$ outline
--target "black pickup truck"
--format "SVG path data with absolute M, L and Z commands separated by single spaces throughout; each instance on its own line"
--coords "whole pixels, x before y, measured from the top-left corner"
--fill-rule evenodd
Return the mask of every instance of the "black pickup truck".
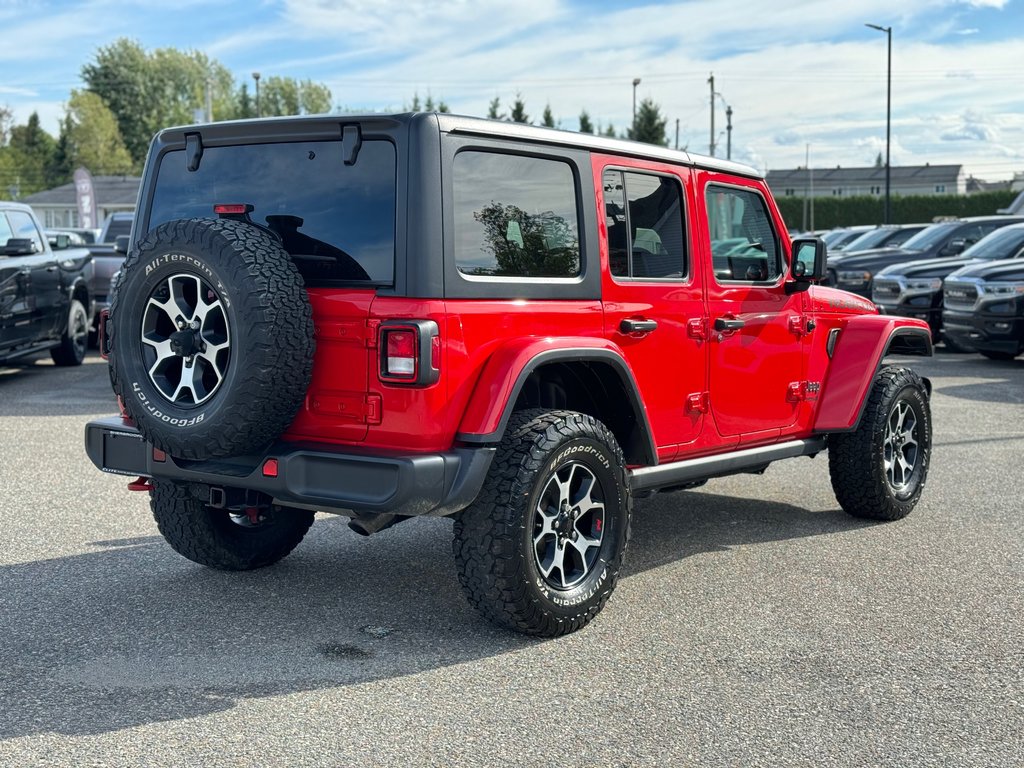
M 0 364 L 7 364 L 47 350 L 57 365 L 80 365 L 85 355 L 88 340 L 89 320 L 93 307 L 88 287 L 93 271 L 92 254 L 85 248 L 52 249 L 32 211 L 27 205 L 0 201 Z

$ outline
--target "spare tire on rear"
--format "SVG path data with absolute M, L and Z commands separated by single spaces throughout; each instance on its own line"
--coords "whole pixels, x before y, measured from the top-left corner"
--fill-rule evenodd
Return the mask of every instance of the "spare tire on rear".
M 166 222 L 149 233 L 127 257 L 112 303 L 109 327 L 111 377 L 114 388 L 145 439 L 175 457 L 200 459 L 245 454 L 260 450 L 287 428 L 303 401 L 312 373 L 314 349 L 312 310 L 299 272 L 274 234 L 237 220 L 192 219 Z

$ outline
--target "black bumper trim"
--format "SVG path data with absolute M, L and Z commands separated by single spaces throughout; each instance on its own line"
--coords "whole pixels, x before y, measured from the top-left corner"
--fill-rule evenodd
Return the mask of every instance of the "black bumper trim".
M 492 447 L 458 448 L 446 452 L 426 454 L 387 454 L 331 449 L 319 444 L 275 443 L 263 454 L 202 461 L 187 461 L 167 456 L 165 461 L 154 461 L 152 449 L 134 427 L 128 426 L 117 416 L 87 422 L 85 433 L 86 451 L 92 463 L 104 472 L 259 491 L 273 497 L 277 503 L 310 506 L 327 512 L 390 513 L 406 516 L 448 516 L 466 507 L 478 496 L 496 449 Z M 278 459 L 277 477 L 265 477 L 261 469 L 268 458 Z

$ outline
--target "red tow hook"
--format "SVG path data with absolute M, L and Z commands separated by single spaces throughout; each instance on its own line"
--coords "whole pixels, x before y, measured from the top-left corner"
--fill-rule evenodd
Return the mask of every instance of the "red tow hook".
M 251 525 L 257 525 L 260 521 L 260 511 L 258 507 L 245 507 L 245 513 Z
M 154 487 L 151 479 L 146 477 L 141 476 L 134 481 L 129 482 L 127 487 L 129 491 L 151 491 Z

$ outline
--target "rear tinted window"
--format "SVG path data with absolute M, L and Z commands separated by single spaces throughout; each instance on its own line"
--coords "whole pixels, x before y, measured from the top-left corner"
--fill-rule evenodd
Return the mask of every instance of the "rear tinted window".
M 458 269 L 467 276 L 536 278 L 577 277 L 581 268 L 576 186 L 571 166 L 562 161 L 506 154 L 466 151 L 455 156 L 453 169 L 455 257 Z
M 111 220 L 105 234 L 105 243 L 114 243 L 118 236 L 125 236 L 130 235 L 132 224 L 132 219 L 125 217 L 118 217 Z
M 369 281 L 386 284 L 393 283 L 395 254 L 396 160 L 394 145 L 382 140 L 363 140 L 355 165 L 345 166 L 340 142 L 304 142 L 206 148 L 198 171 L 187 171 L 184 151 L 170 151 L 162 158 L 148 228 L 170 220 L 196 217 L 214 218 L 213 205 L 227 203 L 253 204 L 252 220 L 277 232 L 307 281 Z

